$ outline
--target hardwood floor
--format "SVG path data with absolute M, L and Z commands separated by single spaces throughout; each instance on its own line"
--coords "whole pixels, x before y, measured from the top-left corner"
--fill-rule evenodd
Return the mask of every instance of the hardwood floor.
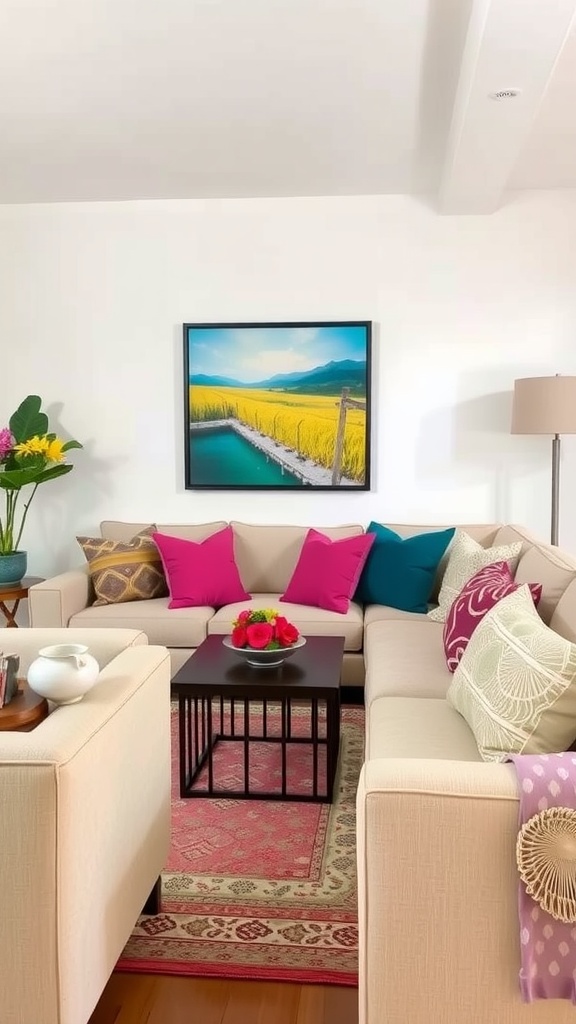
M 358 1024 L 357 989 L 330 986 L 188 978 L 114 973 L 111 978 L 88 1024 Z

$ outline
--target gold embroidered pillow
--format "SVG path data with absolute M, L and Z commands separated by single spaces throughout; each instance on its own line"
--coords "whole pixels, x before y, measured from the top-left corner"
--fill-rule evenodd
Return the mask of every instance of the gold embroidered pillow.
M 428 617 L 434 621 L 445 622 L 454 600 L 458 597 L 463 588 L 480 569 L 495 562 L 506 561 L 513 575 L 522 549 L 522 542 L 488 548 L 483 547 L 463 530 L 457 529 L 453 540 L 448 549 L 448 560 L 440 588 L 437 607 L 428 612 Z
M 88 567 L 96 598 L 93 603 L 96 606 L 150 599 L 167 595 L 168 591 L 160 555 L 151 535 L 157 528 L 153 525 L 132 538 L 130 542 L 118 542 L 99 538 L 77 537 L 88 563 Z
M 482 758 L 487 761 L 504 761 L 509 753 L 530 754 L 556 753 L 568 750 L 576 735 L 576 646 L 545 625 L 536 610 L 528 585 L 523 583 L 518 590 L 499 601 L 479 622 L 457 667 L 447 695 L 448 702 L 464 717 L 474 734 Z

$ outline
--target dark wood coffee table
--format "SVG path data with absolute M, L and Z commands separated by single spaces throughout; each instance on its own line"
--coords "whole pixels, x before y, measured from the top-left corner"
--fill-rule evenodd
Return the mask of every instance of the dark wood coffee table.
M 179 748 L 180 796 L 184 798 L 217 797 L 252 799 L 276 799 L 286 801 L 331 802 L 338 760 L 340 737 L 340 683 L 344 645 L 344 637 L 307 637 L 307 643 L 279 668 L 250 667 L 223 644 L 221 635 L 209 635 L 174 676 L 172 686 L 179 700 Z M 254 742 L 276 743 L 281 746 L 281 785 L 278 790 L 265 792 L 250 787 L 250 749 Z M 219 741 L 235 741 L 243 744 L 242 789 L 217 788 L 214 777 L 214 750 Z M 287 755 L 289 747 L 303 743 L 310 745 L 312 750 L 311 792 L 287 792 Z M 298 704 L 310 709 L 310 729 L 305 736 L 294 729 L 292 720 L 294 709 Z M 274 702 L 280 709 L 280 732 L 271 733 L 269 702 Z M 255 704 L 262 707 L 261 729 L 255 732 L 249 718 Z M 326 752 L 326 786 L 320 787 L 319 752 L 324 747 Z M 207 784 L 200 785 L 202 773 Z M 318 713 L 325 710 L 325 719 Z

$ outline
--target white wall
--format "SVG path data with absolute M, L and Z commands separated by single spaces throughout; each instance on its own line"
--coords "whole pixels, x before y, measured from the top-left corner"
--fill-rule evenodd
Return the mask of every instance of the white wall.
M 3 425 L 16 403 L 29 392 L 42 394 L 55 424 L 86 444 L 83 452 L 71 453 L 76 467 L 67 478 L 45 485 L 36 496 L 23 541 L 30 552 L 29 571 L 45 575 L 79 561 L 75 533 L 94 533 L 101 518 L 197 522 L 215 517 L 317 524 L 367 520 L 434 522 L 510 520 L 522 523 L 548 536 L 550 439 L 508 435 L 512 384 L 515 376 L 576 372 L 576 192 L 516 194 L 498 214 L 482 217 L 442 217 L 414 199 L 393 196 L 349 198 L 75 204 L 0 208 L 0 420 Z M 187 321 L 344 319 L 373 319 L 375 326 L 373 389 L 373 489 L 371 493 L 185 492 L 183 485 L 182 368 L 181 323 Z M 576 552 L 576 438 L 565 438 L 563 464 L 561 542 Z

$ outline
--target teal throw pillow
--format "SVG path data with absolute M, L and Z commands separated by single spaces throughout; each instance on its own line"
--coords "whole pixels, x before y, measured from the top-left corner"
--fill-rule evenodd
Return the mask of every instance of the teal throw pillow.
M 365 603 L 381 604 L 411 612 L 426 613 L 438 565 L 455 532 L 455 528 L 403 538 L 392 530 L 376 522 L 371 522 L 366 532 L 375 534 L 375 539 L 359 581 L 354 600 Z

